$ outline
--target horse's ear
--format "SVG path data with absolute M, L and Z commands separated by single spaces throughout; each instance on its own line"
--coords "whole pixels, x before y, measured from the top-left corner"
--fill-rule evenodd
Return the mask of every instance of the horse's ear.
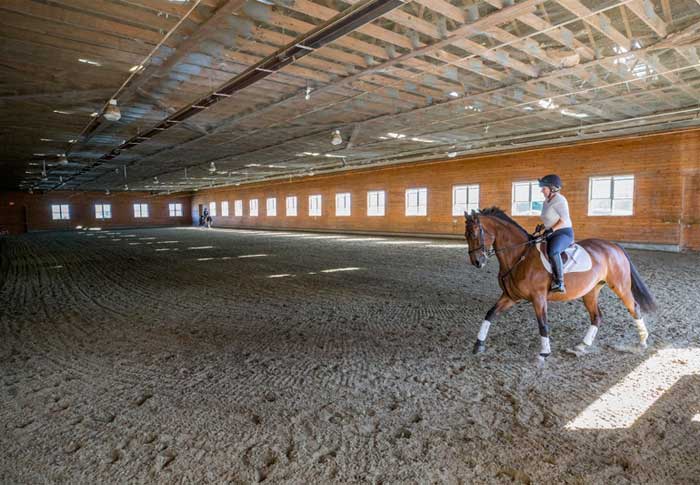
M 469 218 L 469 213 L 466 211 L 464 211 L 465 220 L 468 220 Z

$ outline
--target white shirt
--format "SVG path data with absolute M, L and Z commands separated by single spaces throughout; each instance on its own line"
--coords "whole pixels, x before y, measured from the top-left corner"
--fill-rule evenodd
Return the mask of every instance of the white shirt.
M 545 200 L 542 207 L 541 218 L 546 228 L 551 228 L 561 219 L 564 225 L 560 228 L 571 228 L 572 224 L 569 213 L 568 201 L 564 196 L 557 192 L 550 200 Z

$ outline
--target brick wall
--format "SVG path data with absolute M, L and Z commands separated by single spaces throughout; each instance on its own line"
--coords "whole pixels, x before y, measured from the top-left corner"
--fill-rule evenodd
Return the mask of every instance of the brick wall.
M 28 231 L 73 229 L 77 225 L 106 228 L 169 225 L 191 225 L 191 195 L 154 196 L 147 193 L 116 193 L 109 195 L 99 192 L 79 192 L 57 191 L 44 194 L 30 194 L 22 192 L 0 192 L 0 226 L 4 226 L 14 234 Z M 51 204 L 68 204 L 70 208 L 70 220 L 52 220 Z M 111 204 L 112 219 L 96 220 L 94 206 L 97 203 Z M 133 203 L 145 203 L 149 205 L 149 218 L 134 218 Z M 168 203 L 181 203 L 183 207 L 183 217 L 169 217 Z
M 284 181 L 198 191 L 192 198 L 192 209 L 195 220 L 200 205 L 216 201 L 219 214 L 214 220 L 218 226 L 368 231 L 437 234 L 463 234 L 464 228 L 463 217 L 452 217 L 452 186 L 459 184 L 480 184 L 480 207 L 498 205 L 510 213 L 513 181 L 534 179 L 552 171 L 564 178 L 564 193 L 569 201 L 577 238 L 598 237 L 627 242 L 678 245 L 700 250 L 700 232 L 697 215 L 700 211 L 700 129 L 680 132 L 625 138 L 451 160 L 363 170 Z M 627 217 L 588 217 L 589 176 L 633 174 L 635 178 L 634 215 Z M 405 189 L 425 186 L 428 190 L 428 213 L 426 217 L 405 216 Z M 382 217 L 366 217 L 366 193 L 370 190 L 385 190 L 387 195 L 386 215 Z M 352 192 L 352 216 L 335 217 L 335 194 L 339 192 Z M 313 218 L 308 215 L 308 195 L 321 194 L 323 198 L 322 216 Z M 298 217 L 285 217 L 285 198 L 288 194 L 298 196 Z M 265 200 L 269 197 L 277 197 L 277 217 L 266 217 Z M 249 217 L 248 200 L 259 198 L 259 217 Z M 516 217 L 526 228 L 531 229 L 540 221 L 537 217 Z M 234 217 L 234 202 L 237 198 L 244 201 L 244 217 Z M 228 199 L 230 206 L 230 217 L 220 216 L 220 203 Z

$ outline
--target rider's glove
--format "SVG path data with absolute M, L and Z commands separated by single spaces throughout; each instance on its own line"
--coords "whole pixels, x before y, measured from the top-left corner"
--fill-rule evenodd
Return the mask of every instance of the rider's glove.
M 552 228 L 548 228 L 544 231 L 544 235 L 547 237 L 551 235 L 554 232 Z

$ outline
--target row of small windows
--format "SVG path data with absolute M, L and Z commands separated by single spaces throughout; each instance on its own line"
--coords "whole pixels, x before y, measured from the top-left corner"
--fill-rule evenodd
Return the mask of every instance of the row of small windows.
M 70 220 L 70 208 L 68 204 L 55 204 L 51 206 L 52 220 Z M 100 220 L 108 220 L 112 218 L 112 213 L 111 204 L 98 203 L 94 205 L 95 215 L 95 219 Z M 144 203 L 133 204 L 134 218 L 149 218 L 149 205 Z M 168 212 L 170 217 L 183 217 L 182 203 L 170 203 L 168 206 Z
M 588 216 L 628 216 L 633 214 L 634 175 L 621 175 L 619 176 L 593 177 L 589 178 L 589 193 Z M 516 216 L 534 216 L 540 214 L 544 198 L 536 180 L 512 183 L 512 202 L 511 213 Z M 479 208 L 479 185 L 459 185 L 452 188 L 452 216 L 458 216 Z M 427 216 L 427 188 L 410 188 L 405 191 L 405 216 Z M 367 192 L 367 216 L 384 216 L 386 212 L 386 192 L 381 190 Z M 335 216 L 351 216 L 351 192 L 335 193 Z M 322 215 L 322 195 L 309 195 L 308 216 L 316 217 Z M 68 204 L 53 204 L 51 210 L 53 220 L 70 220 L 70 208 Z M 94 206 L 96 220 L 112 219 L 111 204 L 99 203 Z M 296 196 L 286 196 L 286 216 L 298 216 L 298 201 Z M 149 218 L 149 205 L 144 203 L 135 203 L 133 207 L 135 218 Z M 266 216 L 277 216 L 277 198 L 266 198 Z M 169 217 L 183 217 L 182 203 L 169 203 L 168 208 Z M 256 218 L 259 214 L 258 199 L 248 200 L 249 216 Z M 234 205 L 234 217 L 243 217 L 243 200 L 235 200 Z M 229 217 L 229 201 L 221 201 L 221 216 Z M 217 216 L 217 202 L 210 202 L 209 211 L 212 216 Z
M 591 177 L 589 183 L 589 197 L 588 216 L 608 215 L 624 216 L 633 214 L 634 175 Z M 544 198 L 537 181 L 513 182 L 512 187 L 512 202 L 511 213 L 516 216 L 535 216 L 541 213 Z M 452 216 L 461 216 L 466 211 L 479 210 L 479 185 L 454 185 L 452 192 Z M 405 191 L 405 216 L 427 216 L 428 188 L 410 188 Z M 367 216 L 385 216 L 386 191 L 367 191 Z M 339 217 L 350 216 L 352 195 L 348 192 L 335 194 L 335 215 Z M 316 194 L 308 197 L 308 215 L 313 217 L 322 216 L 322 195 Z M 298 201 L 296 196 L 286 196 L 286 216 L 291 217 L 297 216 Z M 266 198 L 266 216 L 277 216 L 277 198 Z M 249 217 L 255 217 L 259 215 L 258 199 L 249 199 Z M 243 217 L 243 200 L 234 200 L 234 217 Z M 221 204 L 221 216 L 229 217 L 228 202 L 224 200 Z M 209 211 L 212 216 L 217 216 L 217 202 L 210 202 Z

